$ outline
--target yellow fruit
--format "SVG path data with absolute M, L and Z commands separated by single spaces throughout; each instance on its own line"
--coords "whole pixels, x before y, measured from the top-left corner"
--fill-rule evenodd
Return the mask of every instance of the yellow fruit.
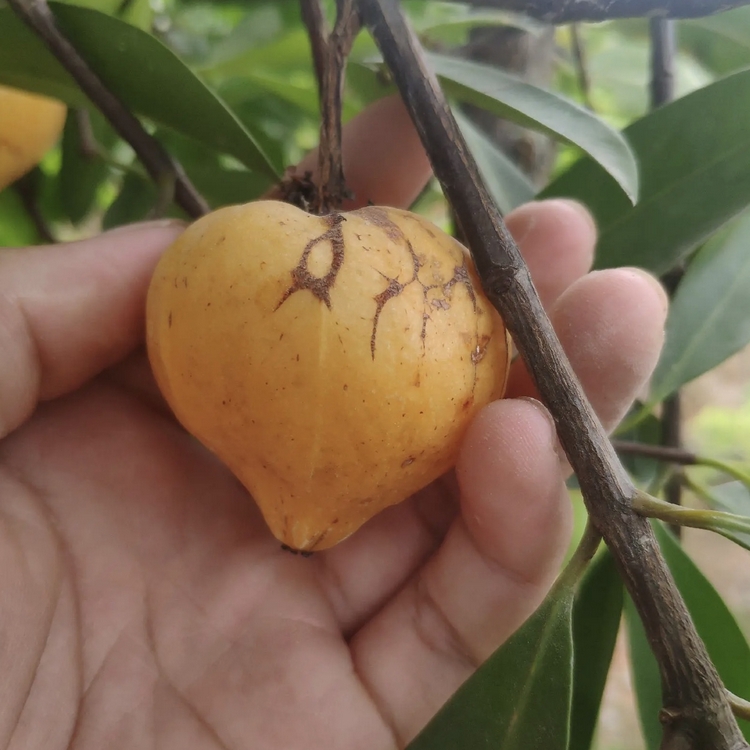
M 281 202 L 263 201 L 216 211 L 193 224 L 164 254 L 151 281 L 147 305 L 147 340 L 149 356 L 159 386 L 181 424 L 224 461 L 255 498 L 274 536 L 296 550 L 320 550 L 341 541 L 384 507 L 400 502 L 453 466 L 461 439 L 475 411 L 504 392 L 509 357 L 507 334 L 497 313 L 482 295 L 467 250 L 420 216 L 396 209 L 373 207 L 319 218 Z
M 0 191 L 34 167 L 59 138 L 65 121 L 66 109 L 65 105 L 56 100 L 0 85 Z

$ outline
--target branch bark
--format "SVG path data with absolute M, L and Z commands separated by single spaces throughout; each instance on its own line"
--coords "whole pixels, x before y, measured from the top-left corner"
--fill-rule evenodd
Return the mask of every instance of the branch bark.
M 559 24 L 612 20 L 618 18 L 642 17 L 687 18 L 703 17 L 750 4 L 750 0 L 459 0 L 474 5 L 495 7 L 528 15 L 546 23 Z
M 55 19 L 45 0 L 8 0 L 10 7 L 44 42 L 49 49 L 70 74 L 93 103 L 98 107 L 121 137 L 129 143 L 153 180 L 160 186 L 167 184 L 173 185 L 174 199 L 191 217 L 197 218 L 209 212 L 209 206 L 191 182 L 178 162 L 143 127 L 140 122 L 112 92 L 108 89 L 57 27 Z
M 648 522 L 634 512 L 632 504 L 637 493 L 575 377 L 545 313 L 517 247 L 487 191 L 433 73 L 428 69 L 421 46 L 407 23 L 397 0 L 359 0 L 362 15 L 379 47 L 415 123 L 436 174 L 464 232 L 487 295 L 503 317 L 557 425 L 561 443 L 579 479 L 589 515 L 616 558 L 621 575 L 638 610 L 661 671 L 663 704 L 661 715 L 664 731 L 663 748 L 673 750 L 736 750 L 748 748 L 736 724 L 722 684 L 680 596 Z

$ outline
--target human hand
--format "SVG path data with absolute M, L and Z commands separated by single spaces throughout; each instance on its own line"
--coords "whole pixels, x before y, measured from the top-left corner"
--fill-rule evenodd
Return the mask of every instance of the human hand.
M 489 405 L 476 418 L 466 436 L 455 472 L 377 517 L 341 545 L 306 560 L 280 550 L 245 491 L 223 466 L 177 425 L 157 393 L 142 348 L 144 296 L 160 253 L 181 230 L 178 226 L 153 224 L 120 229 L 89 241 L 60 246 L 0 252 L 0 590 L 3 680 L 0 689 L 0 746 L 25 750 L 125 748 L 381 749 L 403 747 L 482 661 L 538 607 L 554 578 L 568 541 L 571 513 L 551 419 L 537 402 L 521 361 L 513 365 L 507 398 Z M 613 428 L 656 364 L 667 303 L 658 284 L 640 271 L 618 270 L 590 273 L 595 228 L 579 206 L 552 200 L 522 207 L 508 219 L 571 361 L 603 422 Z M 427 178 L 428 166 L 402 108 L 390 99 L 377 105 L 349 128 L 345 141 L 349 179 L 361 200 L 407 206 Z

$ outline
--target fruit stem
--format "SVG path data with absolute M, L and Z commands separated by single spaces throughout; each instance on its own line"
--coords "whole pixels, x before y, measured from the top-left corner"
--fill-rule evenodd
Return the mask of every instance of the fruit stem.
M 318 81 L 321 118 L 320 140 L 318 155 L 318 173 L 316 195 L 310 208 L 312 213 L 325 214 L 341 208 L 345 200 L 352 196 L 345 183 L 342 158 L 342 101 L 347 59 L 356 36 L 360 28 L 360 22 L 354 0 L 337 0 L 337 17 L 333 30 L 329 34 L 321 0 L 301 0 L 302 18 L 307 28 L 311 43 L 315 71 Z

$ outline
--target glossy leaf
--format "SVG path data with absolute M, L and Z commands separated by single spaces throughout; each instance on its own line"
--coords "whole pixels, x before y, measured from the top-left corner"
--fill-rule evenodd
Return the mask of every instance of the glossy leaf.
M 589 750 L 594 736 L 604 689 L 614 650 L 622 614 L 623 600 L 623 586 L 611 554 L 606 550 L 594 560 L 584 575 L 575 599 L 573 615 L 574 672 L 570 740 L 570 750 Z
M 657 403 L 689 381 L 714 368 L 750 342 L 750 213 L 745 213 L 703 247 L 691 262 L 672 302 L 666 328 L 666 342 L 651 383 L 651 403 Z
M 50 3 L 62 30 L 104 82 L 132 111 L 193 138 L 218 151 L 230 154 L 251 169 L 275 178 L 276 172 L 250 133 L 215 93 L 205 86 L 178 57 L 154 37 L 125 22 L 90 9 L 57 3 Z M 72 106 L 86 106 L 86 100 L 75 84 L 37 38 L 27 30 L 8 8 L 0 8 L 0 81 L 61 98 Z
M 596 218 L 600 231 L 596 262 L 598 268 L 634 265 L 662 274 L 699 246 L 717 229 L 744 210 L 750 203 L 750 171 L 745 167 L 750 159 L 750 71 L 743 71 L 708 86 L 657 110 L 628 127 L 624 132 L 635 152 L 641 168 L 641 191 L 638 203 L 634 208 L 616 187 L 601 166 L 589 158 L 582 159 L 544 190 L 541 197 L 568 196 L 587 204 Z
M 469 748 L 501 748 L 505 750 L 566 750 L 568 742 L 572 668 L 572 641 L 571 626 L 573 591 L 570 587 L 556 587 L 541 606 L 521 628 L 470 677 L 427 726 L 408 746 L 408 750 L 465 750 Z
M 530 181 L 516 165 L 465 115 L 454 107 L 454 115 L 473 155 L 487 187 L 501 211 L 507 213 L 517 206 L 532 200 L 536 191 Z
M 461 101 L 477 106 L 536 130 L 541 131 L 578 146 L 612 177 L 624 192 L 621 199 L 626 202 L 635 201 L 638 194 L 638 173 L 634 155 L 622 135 L 587 110 L 575 103 L 549 91 L 531 85 L 495 67 L 435 54 L 428 57 L 447 93 Z
M 698 631 L 727 689 L 744 698 L 750 698 L 750 647 L 734 617 L 720 596 L 671 534 L 658 522 L 653 525 L 662 550 Z M 640 719 L 649 750 L 658 750 L 662 730 L 658 720 L 661 697 L 658 669 L 646 641 L 645 634 L 631 602 L 625 610 L 631 650 L 631 660 Z M 746 738 L 750 738 L 750 722 L 739 721 L 740 726 Z

